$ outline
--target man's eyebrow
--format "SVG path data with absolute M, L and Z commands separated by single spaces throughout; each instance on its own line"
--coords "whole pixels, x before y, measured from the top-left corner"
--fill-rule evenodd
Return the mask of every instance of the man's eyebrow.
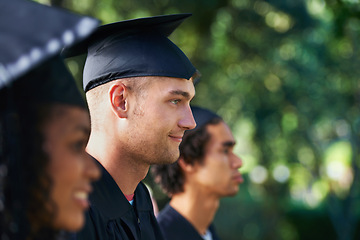
M 232 147 L 237 143 L 234 141 L 225 141 L 227 142 L 223 142 L 222 145 L 222 146 L 227 147 Z
M 171 93 L 169 94 L 174 95 L 180 95 L 186 98 L 186 99 L 190 99 L 191 98 L 189 93 L 181 90 L 173 90 L 169 92 Z
M 84 133 L 85 135 L 89 135 L 90 133 L 90 129 L 87 127 L 83 125 L 77 125 L 73 127 L 73 130 L 76 131 Z

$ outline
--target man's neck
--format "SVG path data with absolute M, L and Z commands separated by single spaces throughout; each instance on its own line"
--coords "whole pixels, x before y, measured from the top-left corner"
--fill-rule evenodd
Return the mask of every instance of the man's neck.
M 130 159 L 126 153 L 123 154 L 123 149 L 117 147 L 112 141 L 107 139 L 104 137 L 91 135 L 86 149 L 87 152 L 101 163 L 102 165 L 109 173 L 115 181 L 120 189 L 124 195 L 129 195 L 133 194 L 139 182 L 145 178 L 148 172 L 150 166 L 134 159 Z
M 170 201 L 170 205 L 192 224 L 199 233 L 201 235 L 205 234 L 208 228 L 212 222 L 214 218 L 216 212 L 219 206 L 219 198 L 213 196 L 205 195 L 200 192 L 194 191 L 189 191 L 181 193 L 175 194 Z

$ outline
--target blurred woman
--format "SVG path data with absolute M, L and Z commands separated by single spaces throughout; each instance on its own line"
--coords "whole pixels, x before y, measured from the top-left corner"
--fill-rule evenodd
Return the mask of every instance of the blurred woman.
M 84 224 L 84 212 L 88 206 L 87 196 L 91 190 L 90 182 L 99 178 L 100 172 L 96 165 L 85 151 L 90 131 L 90 124 L 88 111 L 72 77 L 60 57 L 56 57 L 17 80 L 11 87 L 5 88 L 0 92 L 1 98 L 1 159 L 0 172 L 3 205 L 1 215 L 1 235 L 5 234 L 11 239 L 54 239 L 60 230 L 75 231 L 79 230 Z
M 86 39 L 98 25 L 98 20 L 73 14 L 63 10 L 24 0 L 1 0 L 0 7 L 0 239 L 32 240 L 39 239 L 59 239 L 59 232 L 80 230 L 84 223 L 84 212 L 88 206 L 87 196 L 91 190 L 91 181 L 96 180 L 101 173 L 93 161 L 85 151 L 90 129 L 89 116 L 84 100 L 80 94 L 73 78 L 59 55 L 62 48 L 78 44 Z

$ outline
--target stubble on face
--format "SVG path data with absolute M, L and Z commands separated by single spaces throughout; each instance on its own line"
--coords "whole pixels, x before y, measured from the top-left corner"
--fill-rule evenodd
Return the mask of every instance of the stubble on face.
M 165 92 L 161 90 L 168 88 L 173 85 L 174 81 L 181 81 L 167 78 L 153 79 L 150 78 L 145 81 L 152 81 L 152 83 L 147 83 L 145 88 L 141 89 L 141 93 L 134 92 L 134 100 L 131 118 L 131 131 L 128 135 L 126 150 L 130 157 L 138 161 L 149 165 L 156 164 L 167 164 L 175 162 L 179 156 L 179 143 L 172 141 L 169 137 L 176 128 L 177 130 L 177 118 L 168 107 L 163 98 Z
M 179 141 L 183 134 L 187 125 L 179 122 L 184 120 L 184 114 L 189 114 L 185 111 L 190 111 L 189 103 L 194 94 L 194 86 L 191 80 L 162 77 L 145 77 L 140 80 L 142 80 L 140 92 L 137 87 L 131 89 L 132 97 L 132 103 L 130 103 L 130 107 L 128 131 L 126 142 L 126 152 L 139 161 L 148 164 L 167 164 L 175 162 L 178 158 L 180 154 L 179 149 L 180 142 Z M 181 103 L 179 105 L 173 103 L 174 100 Z
M 179 149 L 179 145 L 174 151 L 174 146 L 170 146 L 168 135 L 170 134 L 166 128 L 161 127 L 161 122 L 153 121 L 154 119 L 153 115 L 148 112 L 149 111 L 148 104 L 144 104 L 144 98 L 141 104 L 138 104 L 134 110 L 133 119 L 132 117 L 133 125 L 133 133 L 128 140 L 128 143 L 132 143 L 132 145 L 128 146 L 128 152 L 132 154 L 132 158 L 144 163 L 148 165 L 159 164 L 168 164 L 176 161 L 180 154 Z M 148 111 L 144 110 L 148 108 Z

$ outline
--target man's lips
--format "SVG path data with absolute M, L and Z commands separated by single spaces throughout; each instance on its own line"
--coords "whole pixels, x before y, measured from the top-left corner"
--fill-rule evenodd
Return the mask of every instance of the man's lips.
M 239 172 L 238 174 L 234 175 L 232 179 L 237 182 L 239 183 L 243 183 L 243 181 L 244 181 L 242 176 Z
M 177 142 L 181 142 L 183 137 L 183 135 L 169 135 L 169 137 L 173 140 Z

